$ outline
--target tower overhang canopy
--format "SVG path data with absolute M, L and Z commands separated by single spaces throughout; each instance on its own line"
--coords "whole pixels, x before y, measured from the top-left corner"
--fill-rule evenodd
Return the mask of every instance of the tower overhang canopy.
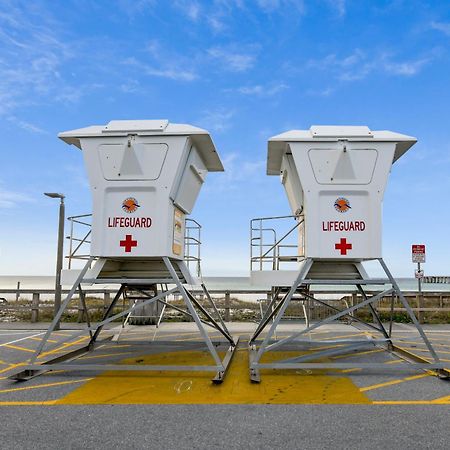
M 82 149 L 81 139 L 86 138 L 114 136 L 121 137 L 130 135 L 149 136 L 189 136 L 192 142 L 196 147 L 202 158 L 208 171 L 213 172 L 225 171 L 210 135 L 207 131 L 200 128 L 185 124 L 179 124 L 171 123 L 167 120 L 114 120 L 104 126 L 96 125 L 59 133 L 58 137 L 67 143 Z
M 313 126 L 308 130 L 292 130 L 275 136 L 269 139 L 268 145 L 267 166 L 267 175 L 279 175 L 281 170 L 283 156 L 288 150 L 288 144 L 291 142 L 324 142 L 328 141 L 333 142 L 341 141 L 358 142 L 395 142 L 396 146 L 393 161 L 393 163 L 409 150 L 409 148 L 417 142 L 416 138 L 398 133 L 384 130 L 380 131 L 372 131 L 366 126 Z

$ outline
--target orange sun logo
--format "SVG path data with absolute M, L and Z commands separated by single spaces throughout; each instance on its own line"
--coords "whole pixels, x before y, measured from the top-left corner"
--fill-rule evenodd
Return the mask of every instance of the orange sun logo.
M 127 213 L 132 213 L 136 211 L 140 206 L 135 198 L 131 197 L 125 199 L 122 204 L 122 209 Z
M 341 213 L 344 213 L 351 209 L 350 203 L 347 198 L 340 197 L 335 201 L 334 206 L 337 211 Z

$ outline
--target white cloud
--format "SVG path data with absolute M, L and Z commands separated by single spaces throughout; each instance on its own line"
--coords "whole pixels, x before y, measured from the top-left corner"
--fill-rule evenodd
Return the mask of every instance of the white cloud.
M 215 47 L 208 49 L 207 54 L 212 58 L 222 63 L 222 67 L 226 70 L 233 72 L 243 72 L 247 71 L 253 67 L 256 61 L 256 56 L 251 53 L 246 53 L 234 50 L 230 48 L 222 47 Z
M 420 59 L 404 62 L 398 62 L 386 61 L 383 66 L 385 71 L 392 74 L 396 75 L 411 76 L 417 74 L 429 61 L 428 57 Z
M 122 10 L 131 18 L 145 11 L 153 11 L 156 6 L 157 8 L 158 0 L 118 0 L 118 7 Z
M 303 0 L 257 0 L 257 5 L 266 13 L 271 13 L 279 11 L 287 13 L 291 13 L 294 10 L 302 14 L 305 12 L 305 6 Z
M 409 77 L 417 74 L 428 64 L 432 61 L 435 55 L 407 60 L 400 60 L 393 55 L 388 53 L 378 54 L 369 54 L 359 49 L 355 49 L 352 53 L 344 57 L 339 57 L 335 54 L 327 54 L 323 59 L 310 60 L 306 66 L 309 69 L 331 72 L 338 81 L 352 81 L 361 80 L 373 73 L 379 72 L 389 75 L 404 76 Z
M 432 22 L 430 25 L 432 29 L 437 30 L 447 35 L 448 36 L 450 36 L 450 22 Z
M 329 5 L 331 9 L 335 11 L 338 17 L 344 17 L 346 13 L 346 0 L 326 0 Z
M 223 132 L 231 126 L 231 120 L 235 112 L 230 110 L 225 110 L 224 108 L 220 108 L 215 110 L 205 110 L 199 122 L 199 124 L 206 129 L 210 131 Z
M 330 87 L 325 87 L 327 88 L 319 89 L 311 89 L 306 92 L 307 95 L 319 97 L 328 97 L 335 92 L 335 89 Z
M 47 134 L 49 133 L 36 125 L 31 123 L 24 120 L 19 119 L 18 117 L 12 115 L 7 117 L 7 120 L 15 125 L 20 128 L 33 133 L 40 134 Z
M 143 73 L 152 76 L 178 81 L 186 81 L 188 82 L 196 80 L 198 77 L 197 73 L 193 70 L 187 70 L 178 65 L 176 62 L 167 61 L 166 63 L 156 62 L 153 65 L 144 63 L 134 58 L 128 58 L 123 63 L 129 66 L 137 68 Z
M 6 190 L 0 186 L 0 208 L 13 208 L 17 207 L 22 203 L 27 202 L 27 203 L 33 200 L 27 195 L 19 192 Z
M 261 179 L 265 179 L 265 171 L 266 161 L 262 159 L 249 161 L 244 159 L 241 154 L 233 152 L 222 156 L 222 161 L 225 171 L 217 180 L 214 185 L 206 185 L 206 189 L 210 191 L 227 191 L 240 189 L 244 185 L 247 190 L 250 180 L 255 181 Z
M 122 83 L 120 86 L 120 90 L 125 93 L 132 93 L 137 92 L 140 88 L 140 84 L 137 80 L 133 79 L 132 79 Z
M 69 84 L 61 74 L 62 69 L 74 55 L 71 47 L 60 36 L 61 32 L 59 24 L 55 21 L 47 11 L 40 10 L 38 4 L 31 7 L 25 6 L 19 2 L 3 2 L 0 6 L 0 114 L 10 114 L 19 107 L 53 100 L 58 92 Z
M 173 5 L 178 9 L 191 20 L 195 22 L 199 19 L 201 11 L 200 5 L 197 1 L 187 0 L 176 0 Z
M 264 97 L 269 96 L 273 96 L 289 88 L 289 86 L 284 83 L 276 83 L 278 84 L 264 85 L 259 84 L 255 85 L 248 85 L 240 87 L 234 90 L 241 94 L 251 96 L 260 96 Z

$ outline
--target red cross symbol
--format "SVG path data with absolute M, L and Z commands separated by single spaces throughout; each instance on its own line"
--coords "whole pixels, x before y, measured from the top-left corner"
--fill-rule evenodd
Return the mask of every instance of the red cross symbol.
M 347 243 L 346 238 L 341 238 L 339 243 L 337 243 L 335 244 L 335 248 L 336 250 L 340 250 L 340 254 L 343 255 L 347 255 L 347 250 L 351 250 L 352 249 L 352 245 L 351 243 Z
M 137 241 L 132 239 L 132 235 L 126 235 L 125 238 L 125 240 L 121 240 L 120 242 L 120 246 L 125 248 L 125 252 L 131 252 L 132 248 L 137 246 L 138 245 Z

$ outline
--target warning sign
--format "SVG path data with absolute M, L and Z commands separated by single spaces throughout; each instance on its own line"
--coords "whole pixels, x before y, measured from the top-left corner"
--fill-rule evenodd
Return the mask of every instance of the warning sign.
M 175 207 L 174 212 L 174 221 L 173 238 L 173 242 L 172 249 L 173 253 L 177 255 L 181 255 L 183 244 L 184 237 L 183 234 L 183 223 L 184 215 L 182 211 Z
M 416 244 L 412 245 L 412 262 L 415 263 L 425 263 L 426 259 L 425 245 L 421 244 Z

